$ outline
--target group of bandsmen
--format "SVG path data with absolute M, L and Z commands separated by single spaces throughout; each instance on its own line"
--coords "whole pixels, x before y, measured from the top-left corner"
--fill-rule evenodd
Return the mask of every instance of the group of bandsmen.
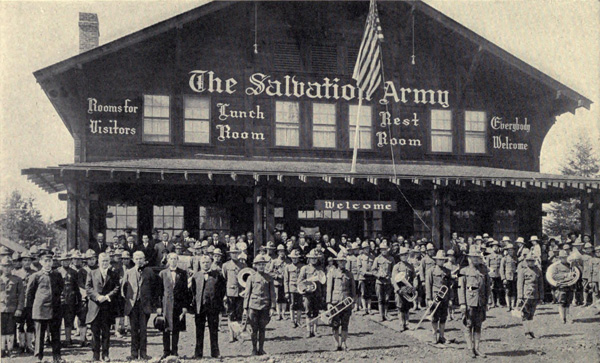
M 371 298 L 376 297 L 379 317 L 383 321 L 390 319 L 387 310 L 393 300 L 396 305 L 401 332 L 408 329 L 410 312 L 425 308 L 430 315 L 434 344 L 445 344 L 445 323 L 460 307 L 468 354 L 473 357 L 486 355 L 480 349 L 481 329 L 488 309 L 502 305 L 519 310 L 526 338 L 535 338 L 531 324 L 537 305 L 544 301 L 558 303 L 562 322 L 570 322 L 569 307 L 572 303 L 597 305 L 600 300 L 600 246 L 593 247 L 588 236 L 557 241 L 539 237 L 494 240 L 485 234 L 464 240 L 454 233 L 446 252 L 424 238 L 382 237 L 363 240 L 342 235 L 339 242 L 327 235 L 306 236 L 302 231 L 295 237 L 279 231 L 273 240 L 255 250 L 252 232 L 241 236 L 208 235 L 200 241 L 191 238 L 187 232 L 173 240 L 167 233 L 143 236 L 140 242 L 129 232 L 107 244 L 103 234 L 98 234 L 85 253 L 74 251 L 64 253 L 34 246 L 27 252 L 11 254 L 6 248 L 0 249 L 0 297 L 2 357 L 14 356 L 15 350 L 42 360 L 47 330 L 54 360 L 61 361 L 61 347 L 72 345 L 73 328 L 77 327 L 81 347 L 87 346 L 88 326 L 91 331 L 92 359 L 109 361 L 110 336 L 131 334 L 131 354 L 127 359 L 151 359 L 147 354 L 147 326 L 151 314 L 158 313 L 154 323 L 163 333 L 163 358 L 178 354 L 179 336 L 186 328 L 186 316 L 193 313 L 196 330 L 195 358 L 202 358 L 205 327 L 209 331 L 211 357 L 219 357 L 218 335 L 220 314 L 227 316 L 229 342 L 240 340 L 240 326 L 246 321 L 251 328 L 252 354 L 263 355 L 266 327 L 274 315 L 280 320 L 289 318 L 293 327 L 305 326 L 307 338 L 319 336 L 318 323 L 320 317 L 331 326 L 337 350 L 347 349 L 348 326 L 353 311 L 371 314 Z M 581 272 L 581 280 L 563 287 L 560 282 L 572 279 L 574 266 Z M 544 276 L 550 265 L 556 286 L 550 289 Z M 245 277 L 240 277 L 249 265 L 253 267 Z M 66 339 L 61 344 L 61 325 Z

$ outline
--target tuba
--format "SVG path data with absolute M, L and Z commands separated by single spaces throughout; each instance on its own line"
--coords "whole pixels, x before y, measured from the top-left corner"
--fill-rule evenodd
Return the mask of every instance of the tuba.
M 245 289 L 247 285 L 247 281 L 249 277 L 255 273 L 255 270 L 249 267 L 247 267 L 242 269 L 238 272 L 237 279 L 238 283 L 241 287 Z M 240 293 L 240 297 L 245 297 L 245 291 L 244 291 Z
M 402 283 L 405 285 L 400 288 L 399 293 L 404 299 L 410 302 L 414 302 L 416 299 L 418 294 L 416 290 L 412 285 L 406 278 L 406 272 L 402 271 L 392 277 L 396 283 Z
M 573 266 L 571 267 L 571 271 L 568 277 L 561 281 L 556 281 L 553 276 L 555 271 L 558 266 L 560 262 L 556 262 L 548 267 L 546 274 L 546 278 L 549 284 L 555 287 L 561 288 L 564 287 L 569 287 L 575 285 L 581 277 L 581 271 L 577 267 Z

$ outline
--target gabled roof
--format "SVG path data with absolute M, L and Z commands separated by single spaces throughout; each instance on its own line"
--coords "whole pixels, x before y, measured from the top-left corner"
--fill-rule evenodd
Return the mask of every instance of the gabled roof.
M 73 68 L 105 56 L 132 45 L 143 41 L 198 19 L 204 16 L 240 2 L 230 1 L 211 1 L 196 8 L 123 37 L 111 42 L 34 72 L 34 76 L 40 83 Z M 511 66 L 539 81 L 557 92 L 557 98 L 564 96 L 574 103 L 571 112 L 580 107 L 590 108 L 592 101 L 558 81 L 516 57 L 430 6 L 420 1 L 409 1 L 415 10 L 421 12 L 456 33 L 478 45 L 482 50 L 492 54 Z

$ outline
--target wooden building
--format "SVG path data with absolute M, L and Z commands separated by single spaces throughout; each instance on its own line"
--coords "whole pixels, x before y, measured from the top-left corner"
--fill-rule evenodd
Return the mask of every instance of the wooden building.
M 106 232 L 108 239 L 129 227 L 144 235 L 156 228 L 177 234 L 186 229 L 196 238 L 201 231 L 241 234 L 252 230 L 261 242 L 271 239 L 275 228 L 295 233 L 302 228 L 319 227 L 322 233 L 364 236 L 400 234 L 432 237 L 436 244 L 448 242 L 453 231 L 465 236 L 487 232 L 495 237 L 540 234 L 543 202 L 570 197 L 582 197 L 583 231 L 600 239 L 600 180 L 540 173 L 540 152 L 544 138 L 560 114 L 590 107 L 592 101 L 505 51 L 422 2 L 388 1 L 377 3 L 385 40 L 382 46 L 385 83 L 372 100 L 366 100 L 358 112 L 358 91 L 351 77 L 369 7 L 369 1 L 314 1 L 213 2 L 40 70 L 34 74 L 75 140 L 75 161 L 71 164 L 22 170 L 25 175 L 43 189 L 68 200 L 68 244 L 86 250 L 89 239 L 97 232 Z M 97 45 L 97 18 L 92 14 L 80 14 L 81 46 Z M 360 120 L 357 172 L 350 173 L 356 121 Z

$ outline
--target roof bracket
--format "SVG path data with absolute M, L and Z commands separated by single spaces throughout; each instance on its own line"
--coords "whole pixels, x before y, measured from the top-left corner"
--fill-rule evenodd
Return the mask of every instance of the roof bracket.
M 161 170 L 161 180 L 164 180 L 164 170 Z
M 85 175 L 87 179 L 89 176 L 89 169 L 90 168 L 86 169 L 86 172 Z
M 237 179 L 237 174 L 234 172 L 233 171 L 230 175 L 233 181 L 236 181 Z
M 367 181 L 370 183 L 374 185 L 377 185 L 378 183 L 378 178 L 376 177 L 369 177 L 368 176 Z
M 332 180 L 331 176 L 329 176 L 323 175 L 322 178 L 324 181 L 330 184 L 332 181 Z
M 208 179 L 212 181 L 213 179 L 213 175 L 210 171 L 207 175 Z
M 282 183 L 283 181 L 283 174 L 277 174 L 277 178 L 278 182 Z
M 187 182 L 188 179 L 188 171 L 185 171 L 184 173 L 184 177 Z
M 355 178 L 350 176 L 345 176 L 344 179 L 347 183 L 354 185 Z
M 110 178 L 113 179 L 114 177 L 114 169 L 111 169 L 110 172 Z
M 255 183 L 259 183 L 260 181 L 260 175 L 259 173 L 255 173 L 254 172 L 253 177 L 255 181 Z
M 140 171 L 138 168 L 136 171 L 136 179 L 140 179 Z
M 298 176 L 299 180 L 300 180 L 305 183 L 306 183 L 306 175 L 299 174 Z

